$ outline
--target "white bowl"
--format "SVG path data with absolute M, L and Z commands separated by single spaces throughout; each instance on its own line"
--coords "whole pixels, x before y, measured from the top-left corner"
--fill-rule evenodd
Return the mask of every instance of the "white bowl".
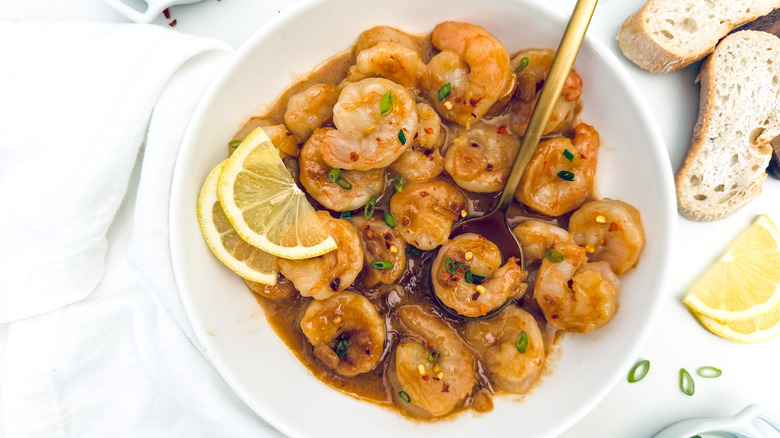
M 226 156 L 225 144 L 250 116 L 258 113 L 299 75 L 307 72 L 328 57 L 354 44 L 360 32 L 375 25 L 391 25 L 409 32 L 430 32 L 436 23 L 451 19 L 479 24 L 499 38 L 511 52 L 528 47 L 556 47 L 568 18 L 533 1 L 505 0 L 337 0 L 310 0 L 298 3 L 257 31 L 240 49 L 205 94 L 188 128 L 176 167 L 171 204 L 171 241 L 174 270 L 184 306 L 203 348 L 225 380 L 252 409 L 283 433 L 295 437 L 367 436 L 378 437 L 484 436 L 503 435 L 545 437 L 559 434 L 589 412 L 630 369 L 657 316 L 668 276 L 676 213 L 671 168 L 661 137 L 632 80 L 606 46 L 592 39 L 586 39 L 575 65 L 584 83 L 582 120 L 596 127 L 602 138 L 596 182 L 601 195 L 628 201 L 641 212 L 648 242 L 638 266 L 621 278 L 620 311 L 609 325 L 588 335 L 567 335 L 560 345 L 562 354 L 553 363 L 552 372 L 525 398 L 496 397 L 494 409 L 486 414 L 463 413 L 447 420 L 429 423 L 410 420 L 388 409 L 350 397 L 320 382 L 302 365 L 268 325 L 258 304 L 239 278 L 214 258 L 201 236 L 196 214 L 196 199 L 207 173 Z

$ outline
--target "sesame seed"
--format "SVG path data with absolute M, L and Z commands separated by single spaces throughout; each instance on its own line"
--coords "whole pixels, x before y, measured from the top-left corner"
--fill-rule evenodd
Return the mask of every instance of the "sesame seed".
M 418 370 L 421 375 L 427 375 L 427 373 L 423 364 L 418 364 Z
M 475 290 L 481 294 L 485 293 L 486 291 L 485 287 L 481 285 L 477 285 Z
M 595 217 L 595 221 L 600 224 L 602 224 L 606 223 L 606 219 L 605 216 L 601 215 L 599 215 Z
M 473 252 L 469 251 L 465 253 L 464 257 L 466 261 L 469 261 L 473 259 Z
M 392 245 L 389 249 L 392 254 L 394 254 L 398 253 L 398 248 L 394 245 Z
M 587 245 L 585 246 L 586 252 L 590 253 L 594 253 L 595 252 L 595 248 L 594 245 Z
M 433 371 L 438 373 L 440 370 L 438 363 L 434 365 L 433 370 Z
M 336 324 L 340 324 L 342 321 L 342 317 L 340 316 L 335 316 L 333 319 L 333 323 Z
M 442 373 L 441 371 L 437 373 L 437 379 L 439 379 L 439 380 L 443 378 L 443 371 Z
M 460 213 L 461 215 L 461 217 L 465 218 L 467 215 L 468 214 L 466 210 L 464 209 L 462 209 Z
M 448 100 L 444 102 L 443 105 L 447 110 L 452 110 L 453 106 L 452 102 Z
M 372 231 L 368 230 L 366 233 L 367 237 L 369 238 L 373 238 L 373 234 Z

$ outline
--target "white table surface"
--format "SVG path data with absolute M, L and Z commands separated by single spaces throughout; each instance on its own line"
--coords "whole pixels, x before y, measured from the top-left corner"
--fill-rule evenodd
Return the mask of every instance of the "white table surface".
M 745 345 L 724 340 L 711 334 L 698 324 L 681 302 L 682 295 L 757 214 L 765 213 L 780 225 L 780 181 L 768 178 L 761 195 L 738 213 L 721 221 L 710 223 L 690 222 L 679 216 L 678 237 L 669 289 L 664 291 L 664 308 L 638 358 L 651 361 L 651 371 L 641 382 L 630 384 L 623 379 L 593 411 L 561 436 L 565 438 L 594 437 L 649 437 L 672 421 L 694 416 L 722 416 L 734 414 L 750 403 L 760 403 L 780 416 L 780 375 L 777 364 L 780 359 L 780 337 L 763 343 Z M 603 41 L 617 53 L 642 91 L 663 133 L 672 165 L 676 171 L 687 149 L 698 108 L 698 86 L 694 82 L 698 64 L 672 74 L 655 75 L 640 70 L 620 55 L 615 36 L 622 21 L 643 4 L 645 0 L 601 0 L 588 32 Z M 175 31 L 218 38 L 237 48 L 260 26 L 296 1 L 290 0 L 207 0 L 202 3 L 171 8 L 171 21 L 160 16 L 154 23 L 163 26 L 176 19 Z M 129 21 L 98 0 L 24 0 L 3 2 L 0 6 L 0 20 L 97 20 L 121 22 Z M 689 398 L 678 389 L 678 372 L 681 367 L 688 369 L 696 379 L 696 393 Z M 723 375 L 716 379 L 697 379 L 694 371 L 705 364 L 723 369 Z M 553 0 L 563 10 L 570 11 L 575 0 Z

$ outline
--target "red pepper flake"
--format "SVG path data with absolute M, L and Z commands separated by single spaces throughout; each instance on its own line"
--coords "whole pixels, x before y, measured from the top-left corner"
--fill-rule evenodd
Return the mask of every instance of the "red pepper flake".
M 175 19 L 169 23 L 170 28 L 171 27 L 175 27 L 177 23 L 177 20 Z
M 474 301 L 476 301 L 479 297 L 481 294 L 479 292 L 475 292 L 472 296 L 471 299 Z
M 462 100 L 458 97 L 456 97 L 455 99 L 455 103 L 456 102 L 460 103 L 461 101 Z
M 350 152 L 349 158 L 352 162 L 356 162 L 359 158 L 359 155 L 355 152 Z
M 507 129 L 505 125 L 501 125 L 498 129 L 497 133 L 503 135 L 507 133 Z
M 619 227 L 616 223 L 612 222 L 609 226 L 608 231 L 612 232 L 618 230 L 619 228 Z
M 408 217 L 404 216 L 401 221 L 402 225 L 403 226 L 407 226 L 411 223 L 411 219 Z
M 487 311 L 488 309 L 486 305 L 482 304 L 481 306 L 480 304 L 480 311 L 482 315 L 483 316 L 487 314 Z
M 472 142 L 471 144 L 471 148 L 472 147 L 476 148 L 479 147 L 479 144 L 478 144 L 474 142 Z
M 486 169 L 489 172 L 493 170 L 493 165 L 490 163 L 488 163 Z
M 449 391 L 449 384 L 447 382 L 443 382 L 442 387 L 442 388 L 441 392 L 446 393 L 450 392 Z
M 435 381 L 439 381 L 440 379 L 436 376 L 434 374 L 433 379 Z
M 424 381 L 428 381 L 429 379 L 429 375 L 425 374 L 427 375 L 423 375 L 421 376 Z
M 423 152 L 425 156 L 431 157 L 434 151 L 434 149 L 425 149 Z
M 424 132 L 427 134 L 433 134 L 433 128 L 429 127 L 425 127 L 427 128 L 424 128 Z
M 420 197 L 426 197 L 430 194 L 429 193 L 425 191 L 421 191 L 419 194 Z
M 418 134 L 417 131 L 414 135 L 413 139 L 417 139 L 418 138 Z
M 170 12 L 168 8 L 167 8 L 162 11 L 162 12 L 165 18 L 166 19 L 170 19 Z
M 452 278 L 451 276 L 452 281 L 456 282 L 460 280 L 460 277 L 457 275 L 452 275 Z

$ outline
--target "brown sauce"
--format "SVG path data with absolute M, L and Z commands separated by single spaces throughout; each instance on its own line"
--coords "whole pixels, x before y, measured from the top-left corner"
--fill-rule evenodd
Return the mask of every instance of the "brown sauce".
M 407 415 L 404 411 L 394 406 L 392 390 L 386 376 L 390 356 L 404 332 L 393 310 L 405 305 L 418 305 L 445 321 L 464 339 L 465 318 L 456 318 L 441 310 L 435 300 L 430 281 L 430 266 L 437 251 L 424 251 L 420 258 L 407 257 L 407 266 L 397 283 L 392 285 L 380 284 L 369 289 L 360 286 L 360 276 L 351 288 L 367 298 L 386 321 L 387 339 L 381 361 L 372 371 L 352 377 L 343 377 L 328 368 L 314 356 L 313 348 L 300 329 L 300 321 L 307 306 L 313 298 L 304 298 L 295 292 L 292 297 L 271 299 L 256 292 L 257 300 L 262 307 L 269 323 L 298 359 L 320 380 L 334 388 L 360 399 L 394 409 L 402 414 Z M 346 77 L 348 68 L 355 62 L 352 49 L 337 54 L 291 85 L 261 115 L 251 118 L 233 138 L 242 139 L 256 127 L 283 124 L 286 104 L 290 96 L 316 83 L 338 84 Z M 546 358 L 543 376 L 549 373 L 557 357 L 558 341 L 562 335 L 547 323 L 536 303 L 531 297 L 537 266 L 527 266 L 529 291 L 514 303 L 533 315 L 537 320 L 544 337 Z M 462 404 L 444 418 L 451 417 L 453 413 L 467 409 L 484 412 L 492 409 L 491 396 L 502 392 L 490 384 L 482 359 L 474 352 L 476 384 L 471 393 Z M 439 177 L 460 190 L 468 200 L 470 217 L 478 217 L 492 210 L 496 204 L 500 193 L 472 193 L 459 188 L 445 171 Z M 535 218 L 567 228 L 568 215 L 556 218 L 544 216 L 514 201 L 507 213 L 509 225 L 513 227 L 529 218 Z M 392 184 L 397 177 L 388 167 L 385 189 L 377 199 L 376 210 L 389 212 L 389 201 L 393 193 Z M 423 54 L 423 61 L 427 62 L 434 52 L 430 42 L 430 35 L 409 35 Z M 297 180 L 297 159 L 286 156 L 285 162 Z M 485 120 L 498 126 L 503 124 L 503 114 Z M 316 210 L 326 209 L 310 196 L 309 200 Z M 339 217 L 339 212 L 330 212 L 335 217 Z M 354 214 L 364 214 L 362 210 L 356 210 Z M 441 132 L 448 131 L 446 124 Z M 518 399 L 524 395 L 513 394 Z M 533 385 L 538 385 L 542 377 Z

